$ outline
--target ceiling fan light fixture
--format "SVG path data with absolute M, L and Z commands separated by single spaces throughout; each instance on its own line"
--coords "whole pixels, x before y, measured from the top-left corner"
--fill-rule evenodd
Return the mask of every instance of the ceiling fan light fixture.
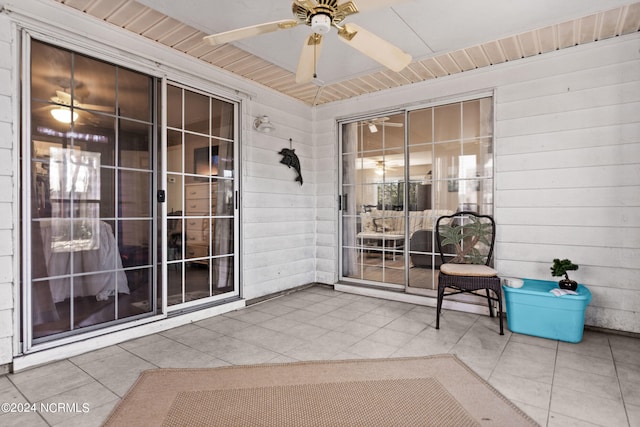
M 258 117 L 254 120 L 254 127 L 257 131 L 261 132 L 266 133 L 270 132 L 275 129 L 275 128 L 271 122 L 269 117 L 265 115 Z
M 78 112 L 74 111 L 67 107 L 59 107 L 51 110 L 51 114 L 54 119 L 62 123 L 66 123 L 67 124 L 77 120 L 78 116 Z
M 311 19 L 311 27 L 314 33 L 321 34 L 325 34 L 330 31 L 331 25 L 332 20 L 330 16 L 323 13 L 318 13 L 313 15 Z

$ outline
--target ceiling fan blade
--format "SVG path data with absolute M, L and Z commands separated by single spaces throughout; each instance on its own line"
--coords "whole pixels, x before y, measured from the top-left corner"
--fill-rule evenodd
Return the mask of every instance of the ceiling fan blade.
M 296 4 L 308 10 L 312 10 L 313 9 L 318 5 L 316 0 L 294 0 L 294 4 Z
M 106 112 L 114 112 L 115 107 L 111 107 L 107 106 L 81 103 L 73 99 L 73 106 L 76 108 Z M 56 90 L 56 96 L 49 99 L 56 104 L 61 104 L 71 106 L 72 103 L 71 94 L 61 90 Z
M 322 44 L 322 35 L 313 33 L 305 41 L 300 56 L 296 73 L 296 83 L 306 83 L 311 81 L 314 77 L 316 69 L 316 66 Z
M 288 19 L 255 25 L 206 36 L 202 39 L 213 45 L 218 45 L 256 36 L 284 29 L 289 29 L 296 26 L 300 23 L 295 20 Z
M 371 123 L 378 125 L 381 125 L 385 127 L 403 127 L 403 123 L 391 122 L 389 117 L 382 117 L 375 119 L 371 120 Z
M 352 23 L 347 23 L 338 32 L 341 40 L 383 65 L 392 70 L 398 72 L 407 66 L 412 60 L 411 56 L 392 44 L 357 25 Z
M 72 107 L 72 99 L 70 94 L 66 92 L 60 90 L 56 90 L 56 96 L 51 97 L 49 100 L 55 104 L 64 105 L 62 106 Z M 81 107 L 80 103 L 74 99 L 73 102 L 73 107 L 76 108 Z

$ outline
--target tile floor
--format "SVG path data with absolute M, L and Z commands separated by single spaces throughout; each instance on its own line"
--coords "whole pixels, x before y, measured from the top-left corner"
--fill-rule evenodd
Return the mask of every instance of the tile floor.
M 543 426 L 640 426 L 640 339 L 587 331 L 581 344 L 571 344 L 505 332 L 505 336 L 499 336 L 497 321 L 488 317 L 451 311 L 443 312 L 441 330 L 435 330 L 435 309 L 427 307 L 337 292 L 328 287 L 317 286 L 249 306 L 244 309 L 14 374 L 0 377 L 0 402 L 25 402 L 50 404 L 77 403 L 77 413 L 62 411 L 0 415 L 0 426 L 99 426 L 143 370 L 160 367 L 213 367 L 226 365 L 325 359 L 404 357 L 453 352 Z

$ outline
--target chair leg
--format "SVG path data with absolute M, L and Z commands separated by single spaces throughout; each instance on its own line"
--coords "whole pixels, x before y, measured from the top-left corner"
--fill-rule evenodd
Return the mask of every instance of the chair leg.
M 498 314 L 500 326 L 500 335 L 504 335 L 503 326 L 503 313 L 502 300 L 501 291 L 499 288 L 496 292 L 497 298 L 498 296 L 499 312 Z
M 444 294 L 444 287 L 443 287 L 439 285 L 438 288 L 437 306 L 436 323 L 436 329 L 439 329 L 439 321 L 442 304 L 442 302 Z
M 488 305 L 490 317 L 494 317 L 491 301 L 490 295 L 490 291 L 487 287 L 486 292 Z

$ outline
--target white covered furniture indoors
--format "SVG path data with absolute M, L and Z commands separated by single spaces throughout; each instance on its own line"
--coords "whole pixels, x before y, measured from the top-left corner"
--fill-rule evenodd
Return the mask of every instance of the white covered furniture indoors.
M 64 250 L 55 250 L 52 244 L 52 227 L 53 221 L 42 221 L 41 229 L 45 262 L 48 270 L 50 290 L 54 302 L 61 302 L 68 298 L 91 296 L 100 301 L 106 300 L 117 293 L 130 294 L 126 275 L 123 269 L 121 258 L 111 226 L 104 221 L 96 221 L 97 226 L 92 236 L 92 247 L 79 250 L 68 249 Z M 73 294 L 68 277 L 72 270 L 72 256 L 74 272 L 80 271 L 87 274 L 78 274 L 74 279 Z
M 357 235 L 358 243 L 362 246 L 383 248 L 396 251 L 403 248 L 405 241 L 405 212 L 373 209 L 369 211 L 360 213 L 361 225 L 361 230 Z M 408 237 L 411 242 L 411 251 L 418 250 L 426 252 L 432 252 L 431 247 L 432 242 L 431 233 L 438 217 L 453 214 L 451 210 L 436 210 L 428 209 L 421 211 L 409 211 Z M 425 240 L 424 244 L 418 245 L 415 239 Z M 412 261 L 416 258 L 412 255 Z

